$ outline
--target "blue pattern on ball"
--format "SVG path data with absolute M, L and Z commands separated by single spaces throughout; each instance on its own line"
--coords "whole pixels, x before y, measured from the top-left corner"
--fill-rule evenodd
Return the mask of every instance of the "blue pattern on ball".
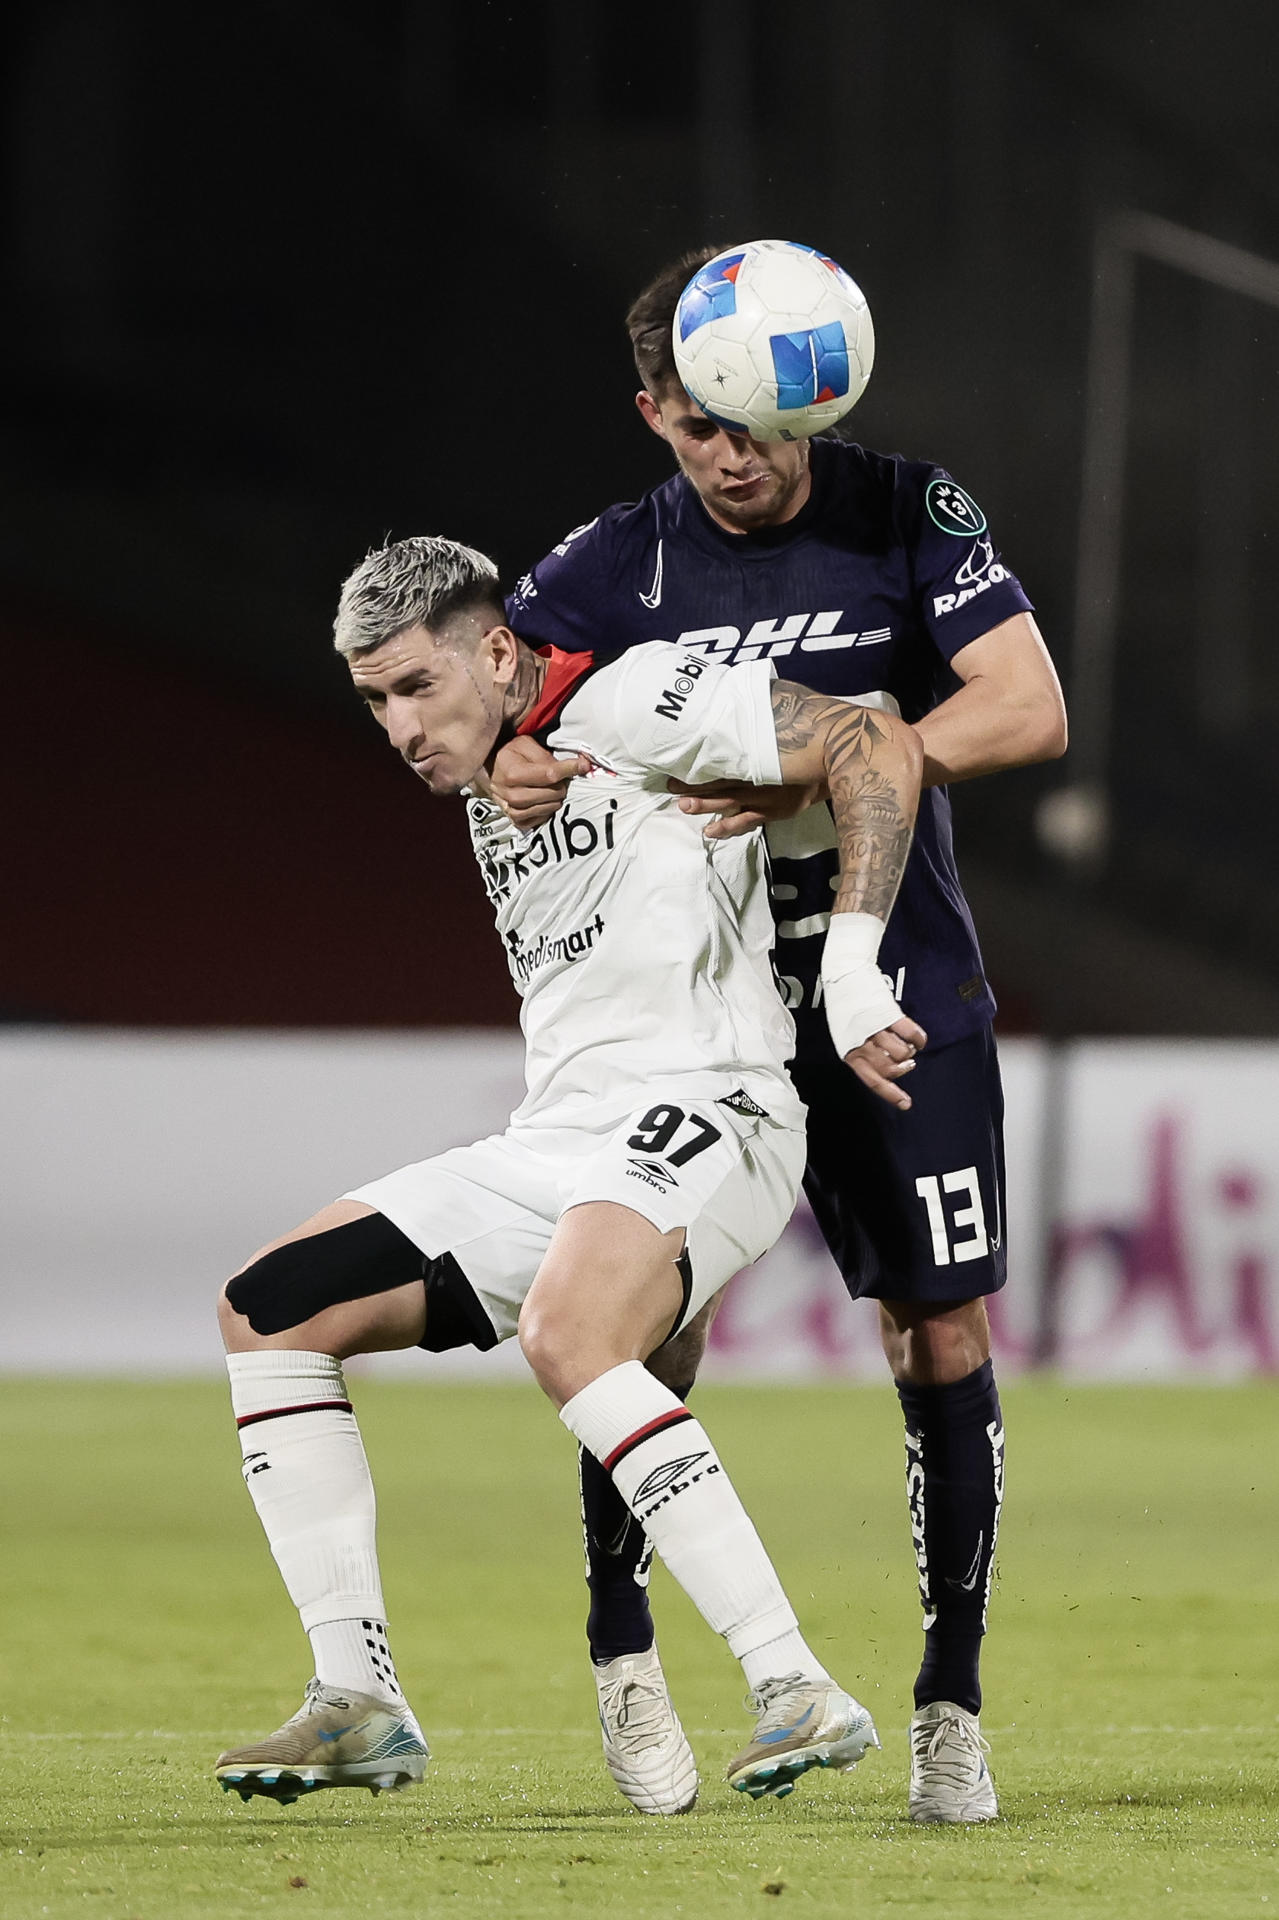
M 839 398 L 849 390 L 849 359 L 847 341 L 842 324 L 836 321 L 799 332 L 770 336 L 770 343 L 777 382 L 779 410 L 810 406 L 823 392 Z
M 726 277 L 740 266 L 744 254 L 739 253 L 721 257 L 709 263 L 692 280 L 681 295 L 678 314 L 681 341 L 685 340 L 700 327 L 719 317 L 733 314 L 736 310 L 736 292 L 733 278 Z

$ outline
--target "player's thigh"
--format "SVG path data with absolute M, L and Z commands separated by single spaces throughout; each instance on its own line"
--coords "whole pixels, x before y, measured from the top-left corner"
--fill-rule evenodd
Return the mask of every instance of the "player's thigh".
M 292 1233 L 269 1242 L 226 1283 L 218 1308 L 224 1341 L 231 1352 L 265 1348 L 303 1349 L 341 1355 L 413 1345 L 421 1336 L 424 1308 L 420 1254 L 394 1226 L 367 1204 L 345 1199 L 323 1208 Z
M 520 1315 L 520 1344 L 541 1385 L 561 1403 L 609 1368 L 649 1355 L 684 1311 L 683 1227 L 663 1231 L 631 1207 L 606 1199 L 592 1199 L 573 1205 L 561 1216 Z
M 564 1201 L 566 1211 L 592 1201 L 607 1201 L 636 1213 L 661 1235 L 683 1232 L 683 1248 L 678 1264 L 682 1292 L 661 1338 L 669 1339 L 686 1326 L 738 1271 L 749 1265 L 774 1243 L 794 1208 L 805 1150 L 803 1134 L 763 1116 L 747 1116 L 714 1100 L 676 1094 L 639 1108 L 576 1172 Z M 608 1295 L 595 1274 L 596 1297 L 607 1311 Z
M 484 1351 L 515 1335 L 524 1299 L 549 1246 L 554 1229 L 562 1171 L 562 1137 L 531 1144 L 507 1132 L 400 1169 L 356 1189 L 348 1196 L 378 1208 L 420 1252 L 425 1285 L 426 1325 L 419 1344 L 436 1353 L 469 1344 Z
M 851 1295 L 910 1303 L 959 1304 L 1000 1290 L 1006 1275 L 1002 1094 L 993 1037 L 986 1029 L 941 1049 L 924 1049 L 911 1076 L 912 1109 L 903 1113 L 874 1098 L 839 1062 L 797 1070 L 797 1084 L 809 1108 L 806 1195 Z

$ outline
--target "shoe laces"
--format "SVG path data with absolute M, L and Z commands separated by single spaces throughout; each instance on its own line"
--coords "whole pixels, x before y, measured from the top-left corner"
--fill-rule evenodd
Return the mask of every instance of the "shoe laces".
M 991 1751 L 989 1743 L 974 1725 L 957 1715 L 947 1715 L 939 1721 L 931 1733 L 922 1757 L 930 1762 L 937 1761 L 952 1738 L 957 1739 L 961 1745 L 971 1745 L 978 1754 L 987 1754 Z M 918 1731 L 922 1734 L 928 1730 L 921 1727 Z
M 758 1714 L 766 1713 L 784 1696 L 798 1686 L 805 1684 L 806 1676 L 797 1670 L 784 1675 L 763 1680 L 745 1696 L 744 1704 L 748 1712 Z
M 665 1686 L 657 1679 L 640 1676 L 626 1668 L 601 1694 L 601 1711 L 615 1744 L 636 1751 L 659 1743 L 668 1731 L 669 1704 Z

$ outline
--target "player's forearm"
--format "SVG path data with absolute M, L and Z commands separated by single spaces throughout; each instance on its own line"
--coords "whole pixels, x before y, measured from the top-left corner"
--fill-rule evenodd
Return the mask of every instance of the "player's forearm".
M 845 707 L 830 721 L 823 746 L 828 792 L 839 845 L 840 877 L 833 909 L 835 913 L 868 913 L 886 922 L 896 896 L 910 847 L 923 773 L 924 751 L 913 729 L 892 717 L 866 709 Z
M 923 785 L 930 786 L 946 784 L 1058 757 L 1066 747 L 1066 715 L 1057 682 L 1007 685 L 985 675 L 975 676 L 915 724 L 924 752 Z
M 840 913 L 868 913 L 886 921 L 895 898 L 909 849 L 921 785 L 923 750 L 914 729 L 888 713 L 829 698 L 780 679 L 772 684 L 771 697 L 783 783 L 789 786 L 821 784 L 829 797 L 838 839 L 841 872 L 833 911 Z
M 942 785 L 1058 757 L 1066 745 L 1064 714 L 1060 706 L 1043 697 L 1028 702 L 1000 695 L 978 682 L 970 682 L 916 724 L 924 749 L 923 785 Z

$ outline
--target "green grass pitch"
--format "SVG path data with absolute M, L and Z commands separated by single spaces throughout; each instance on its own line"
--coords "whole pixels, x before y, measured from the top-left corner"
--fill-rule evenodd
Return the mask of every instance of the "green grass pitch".
M 426 1784 L 405 1796 L 327 1793 L 285 1809 L 221 1794 L 209 1771 L 220 1747 L 264 1734 L 295 1708 L 310 1670 L 305 1645 L 252 1515 L 220 1386 L 8 1381 L 2 1397 L 5 1503 L 0 1900 L 2 1920 L 98 1916 L 103 1920 L 239 1920 L 239 1916 L 628 1915 L 1035 1916 L 1279 1916 L 1279 1466 L 1275 1391 L 1261 1387 L 1127 1390 L 1026 1383 L 1007 1390 L 1008 1496 L 985 1674 L 987 1728 L 1005 1817 L 991 1829 L 915 1830 L 905 1821 L 906 1719 L 920 1636 L 903 1502 L 899 1412 L 889 1390 L 704 1389 L 697 1403 L 772 1551 L 815 1648 L 875 1712 L 885 1746 L 850 1777 L 809 1776 L 787 1801 L 753 1803 L 728 1791 L 721 1773 L 748 1726 L 737 1665 L 662 1574 L 653 1583 L 667 1671 L 703 1768 L 699 1810 L 679 1821 L 646 1820 L 625 1808 L 602 1769 L 581 1640 L 582 1596 L 571 1443 L 535 1390 L 363 1383 L 358 1403 L 380 1493 L 384 1568 L 397 1664 L 434 1747 Z

